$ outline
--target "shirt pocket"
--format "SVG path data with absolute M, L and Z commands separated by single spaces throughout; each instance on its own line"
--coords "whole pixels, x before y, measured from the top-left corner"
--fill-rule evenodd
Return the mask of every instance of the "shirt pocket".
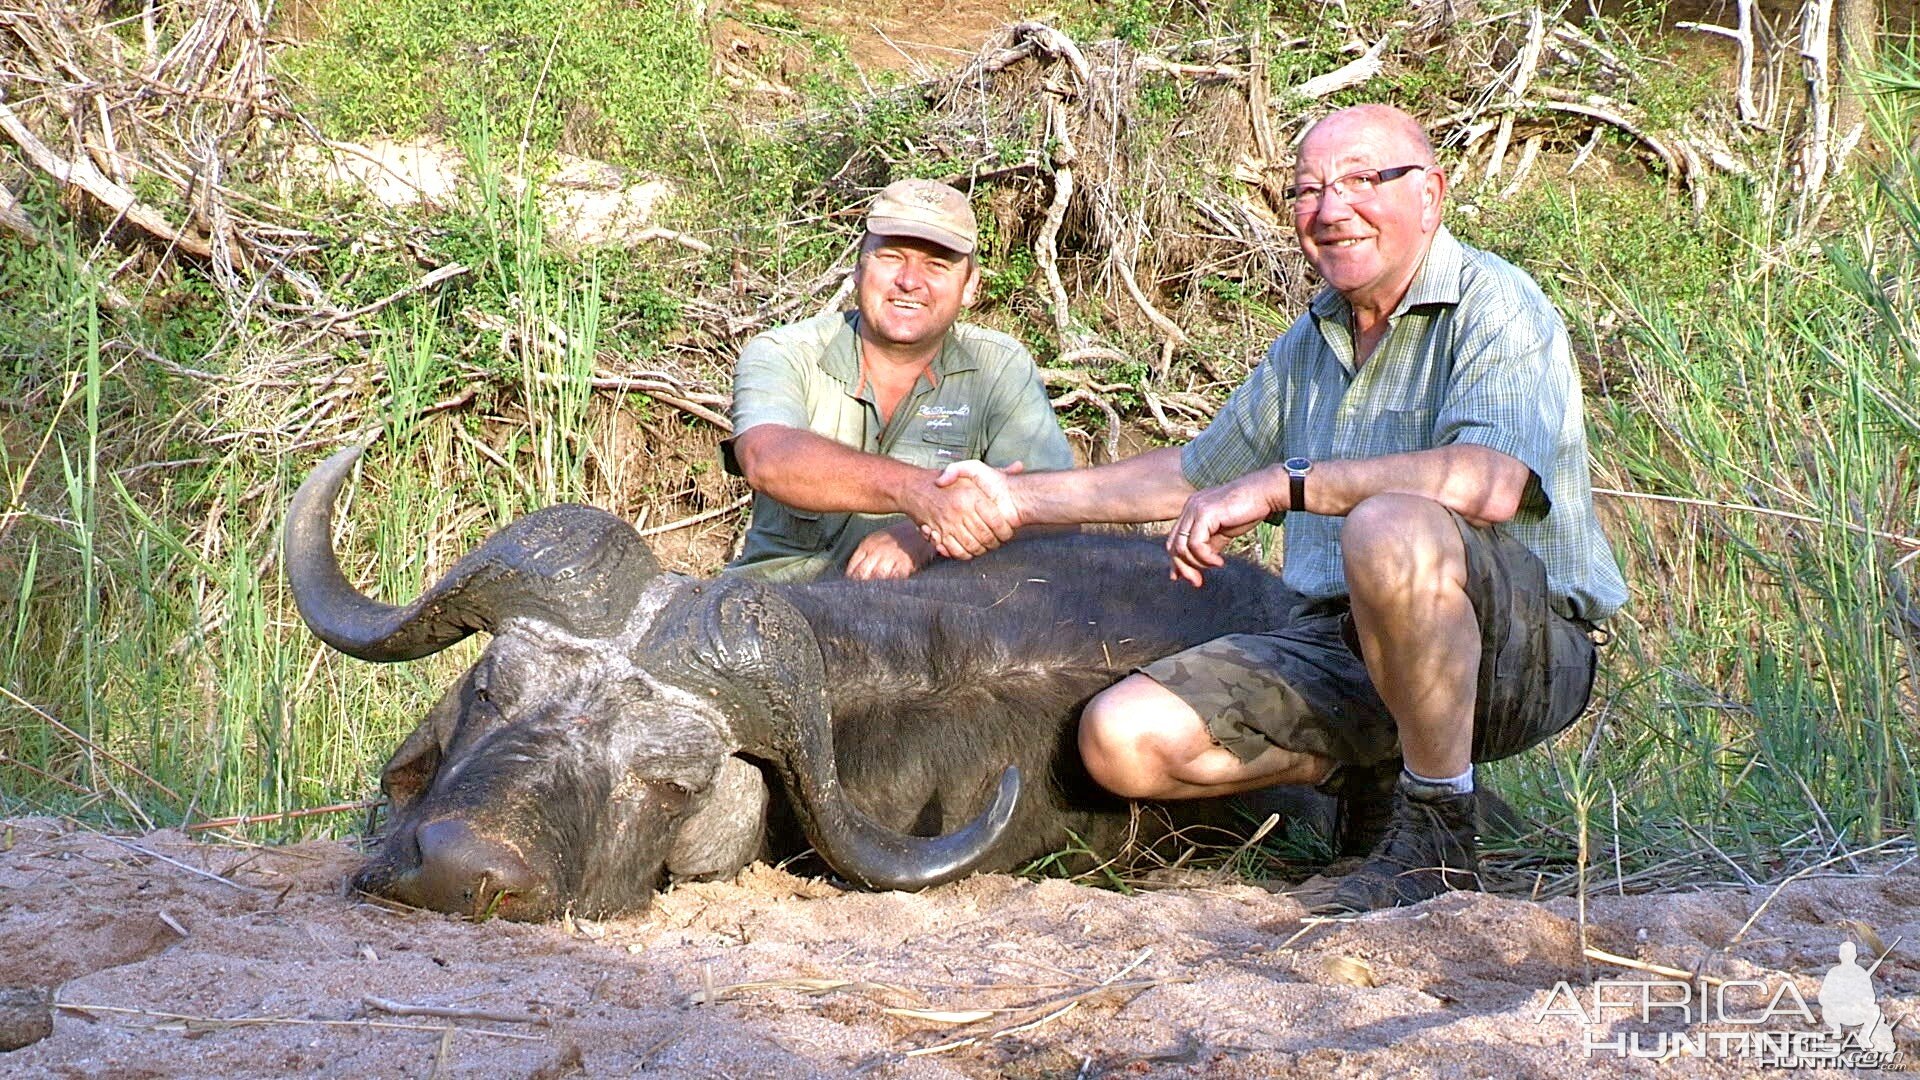
M 1370 425 L 1363 427 L 1356 448 L 1357 456 L 1368 457 L 1425 450 L 1433 448 L 1433 428 L 1435 412 L 1430 408 L 1382 410 Z
M 952 427 L 930 428 L 923 430 L 920 441 L 926 446 L 931 465 L 939 466 L 977 457 L 972 425 L 956 425 Z

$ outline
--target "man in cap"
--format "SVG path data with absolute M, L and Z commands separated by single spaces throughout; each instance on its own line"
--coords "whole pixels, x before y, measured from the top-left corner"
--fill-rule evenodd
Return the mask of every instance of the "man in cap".
M 729 568 L 772 580 L 806 580 L 839 573 L 862 579 L 907 577 L 937 556 L 917 525 L 946 538 L 958 558 L 981 553 L 1012 536 L 1003 508 L 971 485 L 941 488 L 934 481 L 948 464 L 973 458 L 1010 471 L 1068 469 L 1074 464 L 1031 355 L 1005 334 L 955 322 L 978 292 L 977 223 L 965 194 L 930 180 L 902 180 L 882 189 L 868 211 L 855 277 L 856 308 L 776 328 L 750 340 L 737 363 L 732 414 L 736 433 L 725 453 L 755 491 L 751 524 L 740 555 Z
M 1622 605 L 1628 593 L 1593 511 L 1580 384 L 1562 318 L 1528 274 L 1455 239 L 1441 222 L 1446 183 L 1424 131 L 1401 110 L 1375 105 L 1339 111 L 1318 122 L 1303 140 L 1288 197 L 1303 253 L 1326 285 L 1195 442 L 1089 470 L 1010 478 L 972 463 L 953 467 L 943 481 L 978 483 L 997 500 L 1010 500 L 1019 524 L 1178 519 L 1167 541 L 1174 575 L 1198 585 L 1229 541 L 1265 520 L 1284 520 L 1284 577 L 1302 596 L 1269 633 L 1227 636 L 1147 666 L 1094 698 L 1083 712 L 1078 741 L 1090 774 L 1119 795 L 1163 799 L 1225 794 L 1279 783 L 1319 783 L 1343 796 L 1342 851 L 1367 856 L 1319 905 L 1328 914 L 1402 905 L 1477 883 L 1475 763 L 1511 756 L 1565 729 L 1586 705 L 1596 669 L 1591 627 Z

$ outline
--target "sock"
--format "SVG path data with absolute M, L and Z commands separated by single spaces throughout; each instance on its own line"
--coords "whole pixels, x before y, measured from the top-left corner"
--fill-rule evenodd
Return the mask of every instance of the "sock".
M 1470 762 L 1465 772 L 1451 778 L 1432 778 L 1420 775 L 1403 766 L 1401 782 L 1413 796 L 1431 799 L 1449 795 L 1464 795 L 1474 792 L 1473 767 Z

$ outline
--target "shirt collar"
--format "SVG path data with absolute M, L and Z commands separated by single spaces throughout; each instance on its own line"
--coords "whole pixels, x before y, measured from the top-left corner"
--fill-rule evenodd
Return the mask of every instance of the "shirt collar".
M 1412 307 L 1431 304 L 1456 305 L 1461 301 L 1465 260 L 1463 246 L 1443 223 L 1434 235 L 1413 281 L 1390 317 L 1396 319 Z M 1343 326 L 1352 313 L 1345 297 L 1329 286 L 1324 286 L 1310 303 L 1310 311 L 1317 319 L 1339 319 Z
M 858 312 L 850 310 L 842 313 L 839 324 L 828 340 L 820 362 L 822 368 L 851 391 L 860 381 L 858 325 Z
M 829 339 L 821 360 L 822 368 L 849 388 L 849 393 L 861 383 L 857 309 L 843 312 L 840 324 Z M 937 385 L 952 373 L 979 369 L 979 360 L 972 350 L 962 347 L 958 335 L 951 328 L 943 339 L 941 348 L 930 368 L 931 382 Z

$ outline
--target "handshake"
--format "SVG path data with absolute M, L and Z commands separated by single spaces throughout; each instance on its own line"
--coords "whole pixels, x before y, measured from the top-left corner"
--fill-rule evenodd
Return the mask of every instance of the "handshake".
M 1012 538 L 1017 527 L 1096 522 L 1135 523 L 1174 520 L 1166 541 L 1172 578 L 1199 587 L 1209 571 L 1225 565 L 1224 552 L 1229 543 L 1278 511 L 1290 510 L 1289 477 L 1281 465 L 1257 469 L 1227 483 L 1198 491 L 1187 483 L 1181 471 L 1179 451 L 1168 448 L 1097 468 L 1040 473 L 1015 481 L 1023 469 L 1020 462 L 998 470 L 977 459 L 953 463 L 931 480 L 916 485 L 906 511 L 928 547 L 941 556 L 962 560 L 985 554 Z
M 1016 461 L 1002 471 L 975 459 L 951 464 L 928 485 L 914 492 L 907 511 L 923 537 L 943 557 L 963 560 L 985 554 L 1013 538 L 1016 529 L 1021 525 L 1020 514 L 1008 478 L 1024 471 L 1024 463 Z

